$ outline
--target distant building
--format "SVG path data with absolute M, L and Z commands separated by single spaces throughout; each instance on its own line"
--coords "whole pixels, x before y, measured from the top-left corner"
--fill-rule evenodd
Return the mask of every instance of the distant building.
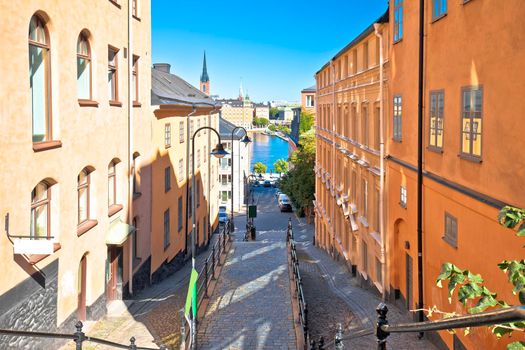
M 316 111 L 315 107 L 316 93 L 316 85 L 313 85 L 312 87 L 306 88 L 301 91 L 301 107 L 302 111 L 308 112 L 314 115 L 315 117 Z
M 300 119 L 302 110 L 301 107 L 296 107 L 292 109 L 293 113 L 293 119 L 291 123 L 291 130 L 290 139 L 297 145 L 299 141 L 300 131 L 299 133 Z M 296 149 L 291 149 L 294 150 Z
M 278 124 L 286 125 L 290 125 L 294 117 L 293 110 L 291 107 L 285 107 L 279 110 L 279 111 L 273 119 L 273 123 Z
M 236 99 L 219 99 L 217 100 L 222 106 L 220 114 L 222 118 L 237 126 L 241 126 L 247 129 L 251 129 L 253 126 L 253 120 L 255 113 L 255 109 L 253 104 L 250 100 L 248 95 L 245 96 L 243 91 L 242 82 L 239 91 L 239 97 Z
M 232 133 L 236 126 L 223 118 L 219 118 L 219 132 L 226 150 L 230 153 L 220 160 L 219 173 L 219 193 L 220 205 L 231 209 L 231 196 L 232 198 L 231 185 L 233 179 L 234 212 L 240 210 L 244 204 L 245 178 L 249 175 L 250 169 L 250 145 L 240 142 L 245 134 L 243 130 L 239 128 L 235 132 L 232 139 Z M 234 179 L 231 178 L 232 155 L 231 154 L 233 148 L 233 153 Z
M 269 104 L 259 103 L 255 103 L 253 104 L 254 108 L 254 114 L 256 118 L 262 118 L 269 119 L 270 115 L 270 108 Z

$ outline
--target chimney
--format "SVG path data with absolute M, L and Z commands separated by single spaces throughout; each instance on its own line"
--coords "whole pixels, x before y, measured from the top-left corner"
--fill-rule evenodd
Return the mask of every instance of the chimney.
M 170 73 L 170 64 L 164 63 L 155 63 L 154 65 L 153 63 L 153 68 L 163 72 Z

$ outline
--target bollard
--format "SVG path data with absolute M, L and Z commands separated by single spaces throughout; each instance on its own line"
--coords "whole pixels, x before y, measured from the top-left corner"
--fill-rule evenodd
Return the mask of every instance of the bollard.
M 135 343 L 136 340 L 135 337 L 132 336 L 130 339 L 130 350 L 136 350 L 137 348 L 136 344 Z
M 381 303 L 377 306 L 376 310 L 378 317 L 376 328 L 376 338 L 378 346 L 377 347 L 378 350 L 387 350 L 386 342 L 387 344 L 387 338 L 390 333 L 382 330 L 381 326 L 389 324 L 386 318 L 388 310 L 386 303 Z
M 82 345 L 85 340 L 86 340 L 85 333 L 82 332 L 82 329 L 83 325 L 81 321 L 78 321 L 75 325 L 76 330 L 75 334 L 74 334 L 76 338 L 74 340 L 76 344 L 76 350 L 82 350 Z
M 343 341 L 342 343 L 343 333 L 343 329 L 341 323 L 338 323 L 337 326 L 337 330 L 335 336 L 335 349 L 338 350 L 343 350 L 344 348 Z

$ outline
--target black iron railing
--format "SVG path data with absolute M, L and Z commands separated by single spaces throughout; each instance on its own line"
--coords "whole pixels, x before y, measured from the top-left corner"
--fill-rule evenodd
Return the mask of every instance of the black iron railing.
M 82 331 L 83 324 L 80 320 L 75 324 L 76 332 L 72 334 L 62 333 L 40 332 L 26 331 L 16 330 L 0 329 L 0 334 L 17 337 L 36 337 L 54 339 L 62 339 L 73 340 L 76 345 L 76 350 L 82 350 L 84 341 L 113 347 L 118 349 L 139 350 L 154 350 L 165 349 L 165 347 L 156 348 L 140 347 L 135 344 L 136 340 L 133 336 L 130 339 L 130 344 L 128 345 L 110 341 L 104 339 L 88 336 Z
M 227 221 L 220 232 L 217 240 L 213 246 L 212 246 L 210 255 L 205 260 L 204 265 L 199 272 L 199 276 L 197 280 L 197 302 L 198 304 L 197 309 L 199 309 L 203 301 L 209 297 L 209 284 L 217 278 L 217 269 L 221 264 L 221 255 L 226 252 L 226 248 L 229 240 L 231 229 L 230 221 Z M 190 347 L 191 341 L 190 327 L 184 315 L 184 309 L 180 310 L 181 318 L 181 341 L 183 349 L 187 349 Z M 197 317 L 197 326 L 199 320 Z
M 291 221 L 291 219 L 289 219 L 286 238 L 289 245 L 293 275 L 294 282 L 295 288 L 294 292 L 294 296 L 297 300 L 298 308 L 298 318 L 300 322 L 303 332 L 304 342 L 304 346 L 306 350 L 309 341 L 308 316 L 308 309 L 306 301 L 304 296 L 302 280 L 299 268 L 299 260 L 297 256 L 296 245 L 293 239 L 293 231 Z

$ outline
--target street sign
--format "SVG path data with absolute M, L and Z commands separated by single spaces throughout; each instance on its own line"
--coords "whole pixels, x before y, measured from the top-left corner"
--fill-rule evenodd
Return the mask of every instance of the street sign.
M 255 205 L 250 205 L 249 208 L 249 216 L 247 217 L 252 218 L 256 218 L 257 216 L 257 206 Z

